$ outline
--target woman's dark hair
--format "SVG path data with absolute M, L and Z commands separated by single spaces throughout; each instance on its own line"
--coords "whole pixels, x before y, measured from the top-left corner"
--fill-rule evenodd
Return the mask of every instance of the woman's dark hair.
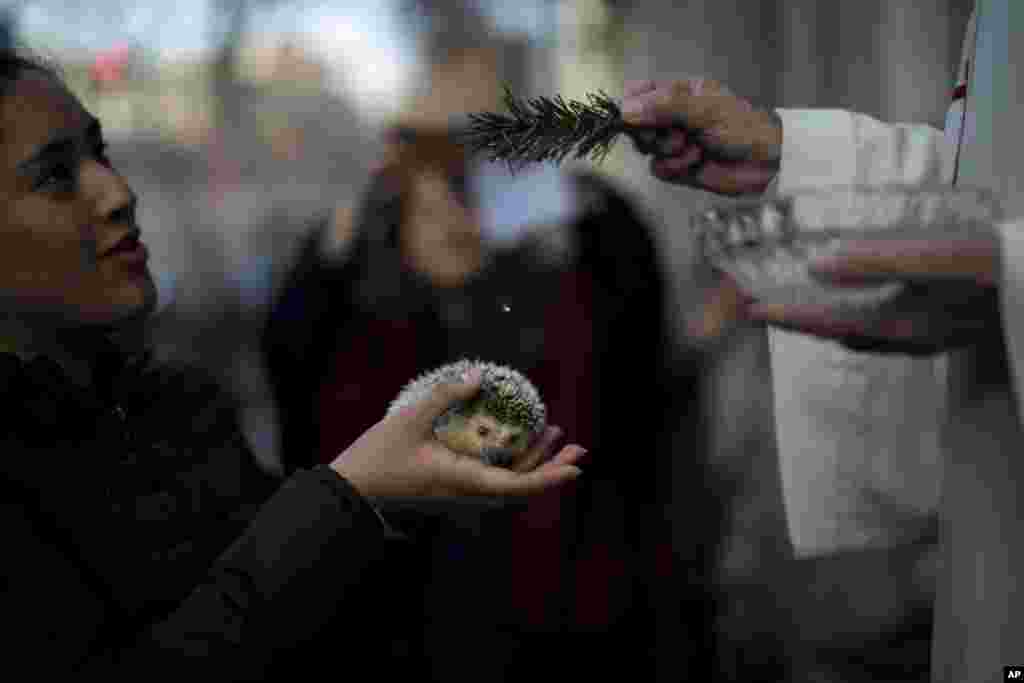
M 25 48 L 19 47 L 0 48 L 0 97 L 7 95 L 15 82 L 27 71 L 36 71 L 48 75 L 58 81 L 63 81 L 63 72 L 55 61 L 45 58 Z

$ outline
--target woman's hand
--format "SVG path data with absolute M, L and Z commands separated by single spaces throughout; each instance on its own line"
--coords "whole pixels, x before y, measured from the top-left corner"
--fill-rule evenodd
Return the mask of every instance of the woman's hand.
M 329 465 L 353 485 L 364 497 L 376 499 L 525 496 L 540 493 L 577 478 L 582 472 L 576 464 L 587 451 L 575 444 L 564 447 L 552 458 L 552 448 L 562 432 L 558 427 L 549 427 L 536 445 L 523 456 L 513 471 L 487 465 L 476 459 L 459 455 L 449 450 L 433 437 L 432 422 L 456 401 L 468 399 L 479 390 L 481 377 L 477 370 L 465 382 L 439 385 L 428 397 L 380 421 L 361 436 Z
M 631 81 L 626 84 L 622 108 L 624 122 L 634 130 L 630 132 L 642 152 L 652 153 L 651 172 L 657 178 L 725 195 L 761 194 L 779 171 L 783 133 L 781 120 L 774 111 L 756 107 L 746 100 L 734 95 L 723 85 L 711 79 L 687 79 L 669 82 Z M 637 127 L 650 129 L 648 135 Z

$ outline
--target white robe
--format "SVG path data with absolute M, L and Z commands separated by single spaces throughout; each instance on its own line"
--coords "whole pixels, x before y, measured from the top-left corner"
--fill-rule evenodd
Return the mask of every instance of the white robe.
M 1024 505 L 1016 503 L 1024 480 L 1024 433 L 1016 400 L 1024 379 L 1024 220 L 1010 219 L 999 225 L 1004 256 L 1001 289 L 1005 346 L 923 360 L 856 353 L 831 343 L 774 329 L 770 334 L 778 448 L 790 533 L 798 555 L 818 554 L 869 542 L 885 534 L 857 515 L 865 469 L 878 471 L 880 463 L 904 462 L 919 467 L 918 473 L 935 473 L 941 461 L 942 487 L 938 508 L 943 521 L 944 572 L 938 583 L 931 678 L 942 683 L 981 683 L 998 679 L 1003 665 L 1024 663 L 1024 591 L 1016 590 L 1016 573 L 1024 574 Z M 923 125 L 885 125 L 869 117 L 838 110 L 778 110 L 785 127 L 778 193 L 801 187 L 837 184 L 952 182 L 964 100 L 953 103 L 945 132 Z M 991 187 L 1001 194 L 1007 218 L 1024 216 L 1024 187 L 1017 188 L 1018 172 L 1024 164 L 1024 115 L 1017 96 L 1015 65 L 1024 65 L 1024 47 L 1010 40 L 1012 26 L 1024 31 L 1024 3 L 1019 0 L 980 0 L 966 34 L 959 84 L 969 73 L 966 125 L 960 151 L 958 185 Z M 998 361 L 1005 350 L 1008 361 L 991 379 L 978 370 L 980 361 Z

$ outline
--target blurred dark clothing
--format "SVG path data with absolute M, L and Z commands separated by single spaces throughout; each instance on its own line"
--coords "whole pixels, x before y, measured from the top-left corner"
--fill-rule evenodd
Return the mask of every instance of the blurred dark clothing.
M 502 510 L 437 517 L 410 547 L 410 560 L 396 568 L 391 585 L 420 579 L 424 588 L 395 593 L 394 602 L 413 601 L 423 604 L 423 623 L 409 624 L 403 641 L 410 660 L 429 666 L 435 681 L 476 680 L 484 670 L 489 680 L 606 672 L 609 666 L 627 666 L 639 680 L 653 680 L 659 642 L 674 659 L 690 644 L 686 636 L 659 639 L 656 630 L 665 613 L 681 609 L 679 591 L 702 596 L 687 607 L 705 629 L 706 587 L 702 573 L 678 570 L 666 513 L 674 458 L 691 459 L 695 482 L 701 479 L 697 450 L 671 455 L 669 433 L 678 431 L 679 405 L 697 401 L 696 371 L 672 367 L 664 310 L 665 286 L 651 231 L 623 195 L 595 175 L 573 176 L 585 209 L 567 231 L 572 245 L 561 263 L 539 237 L 496 252 L 488 266 L 457 289 L 442 290 L 404 265 L 397 245 L 403 217 L 402 197 L 379 176 L 356 214 L 356 236 L 344 260 L 330 261 L 320 249 L 330 220 L 315 225 L 271 313 L 263 344 L 280 417 L 282 452 L 286 470 L 332 459 L 379 419 L 404 384 L 420 373 L 466 356 L 513 366 L 530 378 L 546 401 L 550 423 L 564 427 L 566 438 L 590 448 L 583 479 L 566 488 Z M 394 632 L 395 620 L 387 616 L 385 627 Z
M 237 405 L 206 374 L 143 360 L 128 363 L 113 353 L 92 389 L 74 385 L 58 364 L 40 355 L 30 360 L 4 352 L 0 356 L 0 398 L 5 418 L 0 430 L 4 458 L 0 466 L 0 528 L 4 541 L 4 559 L 0 566 L 0 605 L 4 629 L 4 667 L 11 672 L 28 670 L 41 680 L 207 680 L 230 681 L 290 680 L 297 671 L 332 665 L 323 653 L 306 649 L 315 634 L 345 606 L 353 608 L 369 589 L 373 560 L 387 550 L 385 527 L 350 485 L 328 468 L 299 472 L 283 483 L 259 469 L 237 426 Z

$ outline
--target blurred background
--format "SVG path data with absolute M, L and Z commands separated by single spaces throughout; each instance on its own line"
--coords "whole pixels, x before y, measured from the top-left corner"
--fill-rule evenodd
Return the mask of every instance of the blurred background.
M 0 41 L 23 43 L 61 63 L 74 90 L 103 122 L 113 159 L 141 196 L 140 217 L 162 296 L 155 333 L 164 355 L 196 362 L 217 373 L 242 401 L 245 427 L 257 456 L 269 468 L 280 467 L 277 415 L 259 349 L 259 332 L 313 216 L 356 204 L 384 153 L 382 135 L 447 51 L 476 43 L 502 45 L 504 78 L 528 95 L 556 93 L 575 98 L 600 89 L 620 98 L 623 80 L 708 75 L 766 106 L 850 108 L 889 121 L 943 124 L 972 0 L 938 0 L 916 3 L 875 0 L 724 0 L 669 3 L 639 0 L 394 0 L 321 2 L 290 0 L 136 0 L 25 0 L 2 5 Z M 760 332 L 741 333 L 711 351 L 691 349 L 683 331 L 683 313 L 697 300 L 687 217 L 717 198 L 657 182 L 629 144 L 620 144 L 597 171 L 635 199 L 650 220 L 668 283 L 666 311 L 672 333 L 670 355 L 680 367 L 697 368 L 692 402 L 681 407 L 669 457 L 707 468 L 679 468 L 668 510 L 676 552 L 709 558 L 715 603 L 700 654 L 667 658 L 658 669 L 663 680 L 683 680 L 713 666 L 718 680 L 927 680 L 932 519 L 941 471 L 908 449 L 851 469 L 865 495 L 863 513 L 877 532 L 862 545 L 812 559 L 795 559 L 787 537 L 774 441 L 766 338 Z M 696 486 L 709 490 L 715 510 L 700 509 L 686 493 Z

